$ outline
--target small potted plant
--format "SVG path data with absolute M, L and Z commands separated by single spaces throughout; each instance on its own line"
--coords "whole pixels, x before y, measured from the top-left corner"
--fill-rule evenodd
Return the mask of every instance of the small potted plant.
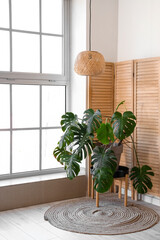
M 95 111 L 91 109 L 86 110 L 82 119 L 79 119 L 77 115 L 69 112 L 62 116 L 61 124 L 62 130 L 64 133 L 53 153 L 56 159 L 63 165 L 69 179 L 72 179 L 76 177 L 80 171 L 80 164 L 82 160 L 91 155 L 92 175 L 94 182 L 94 186 L 95 190 L 101 193 L 108 191 L 113 182 L 113 177 L 119 163 L 121 153 L 126 139 L 130 137 L 132 142 L 137 162 L 137 166 L 135 166 L 131 169 L 130 178 L 133 182 L 134 187 L 138 193 L 146 193 L 148 189 L 152 189 L 152 183 L 149 175 L 153 176 L 154 175 L 151 168 L 148 165 L 140 166 L 136 149 L 132 134 L 136 125 L 136 118 L 132 111 L 125 111 L 122 115 L 118 110 L 119 106 L 125 102 L 123 100 L 117 107 L 112 117 L 107 117 L 105 123 L 102 122 L 102 116 L 100 110 Z

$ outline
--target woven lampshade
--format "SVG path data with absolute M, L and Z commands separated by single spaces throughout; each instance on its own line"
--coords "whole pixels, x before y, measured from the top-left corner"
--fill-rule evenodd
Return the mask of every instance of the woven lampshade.
M 105 61 L 103 55 L 98 52 L 94 51 L 84 51 L 79 53 L 76 59 L 74 67 L 75 72 L 80 75 L 90 76 L 97 75 L 103 72 L 105 67 Z

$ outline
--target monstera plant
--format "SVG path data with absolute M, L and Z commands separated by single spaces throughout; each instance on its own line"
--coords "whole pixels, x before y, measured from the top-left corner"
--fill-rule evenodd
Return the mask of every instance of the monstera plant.
M 102 193 L 108 191 L 113 182 L 113 177 L 117 167 L 117 160 L 115 152 L 113 149 L 129 142 L 128 138 L 130 137 L 133 144 L 133 147 L 137 161 L 137 165 L 131 169 L 130 179 L 133 180 L 133 187 L 140 193 L 146 193 L 148 189 L 152 189 L 152 183 L 149 175 L 153 176 L 154 175 L 151 168 L 147 165 L 141 166 L 140 165 L 132 135 L 136 125 L 136 118 L 131 111 L 125 111 L 123 114 L 118 111 L 119 106 L 125 102 L 123 100 L 117 107 L 112 117 L 107 117 L 104 123 L 102 121 L 102 116 L 100 110 L 95 111 L 91 109 L 86 110 L 82 119 L 79 119 L 77 115 L 69 112 L 62 116 L 61 124 L 62 130 L 64 133 L 53 153 L 56 159 L 63 165 L 69 179 L 72 179 L 76 177 L 80 171 L 80 164 L 82 160 L 91 155 L 92 175 L 94 182 L 94 187 L 97 191 Z

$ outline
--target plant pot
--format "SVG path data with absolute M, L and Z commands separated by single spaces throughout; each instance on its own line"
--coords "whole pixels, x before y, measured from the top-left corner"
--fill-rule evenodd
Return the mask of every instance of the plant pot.
M 117 159 L 117 169 L 118 169 L 120 161 L 120 158 L 123 151 L 123 144 L 118 145 L 120 146 L 116 145 L 111 148 L 114 152 Z
M 117 171 L 115 172 L 114 177 L 115 178 L 120 178 L 125 177 L 126 174 L 129 174 L 129 168 L 124 166 L 119 166 Z

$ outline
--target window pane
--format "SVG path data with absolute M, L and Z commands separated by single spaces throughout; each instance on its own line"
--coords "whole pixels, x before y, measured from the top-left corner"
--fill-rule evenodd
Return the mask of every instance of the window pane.
M 5 0 L 0 0 L 0 27 L 9 28 L 9 1 Z
M 62 39 L 61 37 L 43 36 L 42 37 L 42 72 L 44 73 L 61 74 L 62 74 Z
M 0 71 L 9 71 L 10 69 L 10 51 L 9 53 L 10 47 L 9 36 L 9 32 L 7 31 L 0 31 Z
M 40 71 L 40 67 L 39 41 L 39 36 L 34 34 L 18 33 L 14 32 L 12 36 L 13 36 L 13 71 L 22 72 L 38 72 Z
M 10 126 L 10 98 L 9 85 L 5 84 L 0 84 L 0 128 L 9 128 Z
M 61 117 L 65 112 L 65 87 L 63 86 L 43 86 L 42 89 L 42 125 L 43 127 L 60 126 L 60 123 Z
M 39 31 L 39 0 L 12 0 L 12 25 L 13 29 L 17 29 L 33 31 Z
M 13 134 L 13 173 L 20 172 L 36 170 L 40 169 L 39 168 L 39 131 L 37 130 L 30 130 L 26 131 L 14 131 Z
M 58 34 L 62 34 L 62 5 L 63 1 L 61 0 L 42 0 L 42 32 Z
M 0 174 L 8 174 L 10 171 L 10 133 L 8 132 L 0 132 Z
M 15 85 L 11 88 L 13 88 L 12 93 L 13 105 L 12 103 L 13 121 L 13 128 L 17 128 L 34 127 L 39 127 L 39 86 L 23 85 Z
M 61 129 L 50 129 L 46 130 L 43 130 L 42 133 L 42 169 L 46 169 L 53 168 L 64 167 L 54 158 L 53 153 L 54 148 L 56 147 L 59 140 L 60 140 L 60 136 L 63 135 Z

